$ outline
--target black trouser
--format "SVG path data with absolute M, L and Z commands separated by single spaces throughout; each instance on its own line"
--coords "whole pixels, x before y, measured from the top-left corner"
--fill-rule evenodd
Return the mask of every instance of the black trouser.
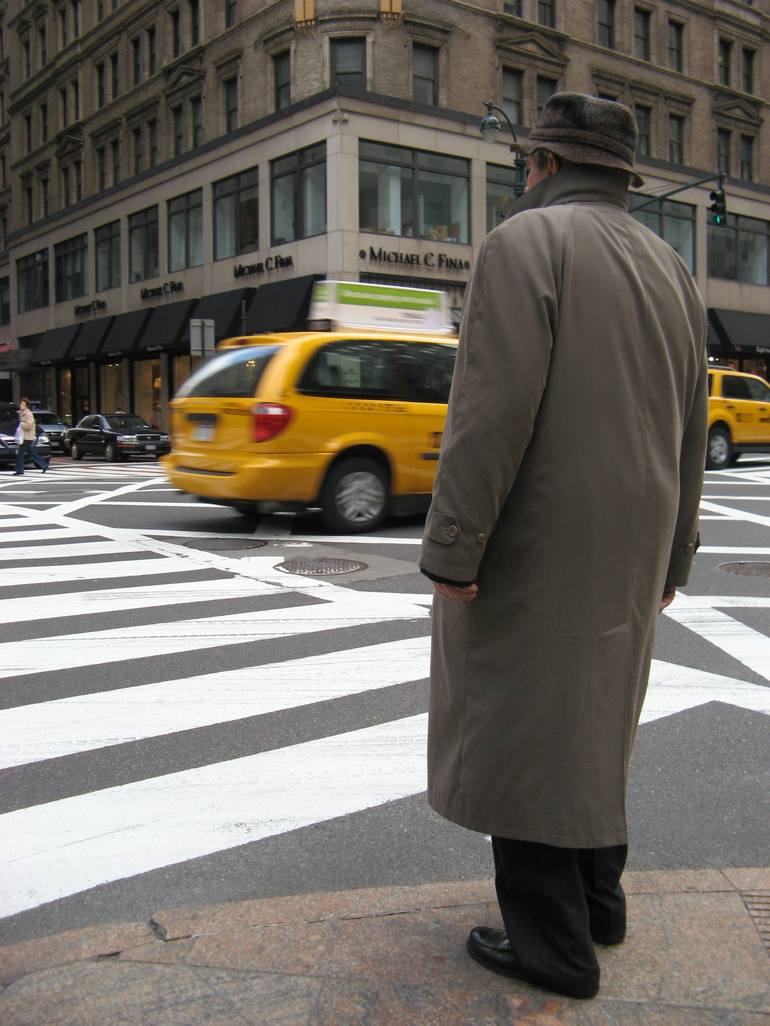
M 627 845 L 591 849 L 559 848 L 549 845 L 492 837 L 496 871 L 495 884 L 503 920 L 513 951 L 523 970 L 542 982 L 565 986 L 598 981 L 599 970 L 593 942 L 617 943 L 625 934 L 625 898 L 620 880 L 627 854 Z

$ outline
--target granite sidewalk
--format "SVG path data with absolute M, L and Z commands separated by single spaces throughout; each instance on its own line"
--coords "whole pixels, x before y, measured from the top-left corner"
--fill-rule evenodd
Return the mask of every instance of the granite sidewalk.
M 628 873 L 623 876 L 629 903 L 629 936 L 619 948 L 598 948 L 603 982 L 597 999 L 573 1001 L 486 972 L 467 957 L 464 947 L 467 930 L 477 924 L 500 925 L 491 880 L 307 895 L 156 912 L 147 923 L 101 925 L 0 948 L 0 1023 L 4 1026 L 364 1026 L 632 1026 L 770 1026 L 770 868 Z

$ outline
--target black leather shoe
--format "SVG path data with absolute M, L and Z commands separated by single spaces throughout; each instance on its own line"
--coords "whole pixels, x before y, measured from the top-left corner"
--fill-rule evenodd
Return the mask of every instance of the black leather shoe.
M 470 956 L 483 967 L 496 973 L 536 985 L 571 997 L 588 998 L 594 997 L 598 990 L 598 975 L 582 983 L 562 983 L 546 979 L 527 972 L 523 969 L 513 951 L 506 931 L 485 927 L 475 927 L 469 934 L 466 947 Z
M 623 943 L 626 933 L 625 925 L 617 931 L 608 931 L 604 932 L 592 929 L 591 936 L 594 942 L 606 946 L 615 946 Z

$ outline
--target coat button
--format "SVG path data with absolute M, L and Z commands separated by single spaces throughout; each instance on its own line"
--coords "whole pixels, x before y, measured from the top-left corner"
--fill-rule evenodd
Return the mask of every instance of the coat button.
M 693 543 L 689 543 L 686 547 L 686 551 L 688 555 L 692 555 L 695 551 L 695 547 Z
M 447 535 L 451 538 L 455 538 L 459 534 L 459 528 L 453 524 L 447 527 Z
M 483 532 L 479 532 L 476 537 L 476 541 L 480 544 L 482 544 L 486 541 L 487 535 Z

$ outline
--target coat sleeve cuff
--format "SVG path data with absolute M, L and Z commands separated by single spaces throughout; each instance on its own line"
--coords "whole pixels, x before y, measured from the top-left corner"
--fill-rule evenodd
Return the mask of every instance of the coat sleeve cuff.
M 694 556 L 700 544 L 699 535 L 685 545 L 672 550 L 666 580 L 666 588 L 685 586 L 688 581 Z
M 463 582 L 472 583 L 476 580 L 479 566 L 487 544 L 487 531 L 463 528 L 457 517 L 450 513 L 431 511 L 427 516 L 419 569 L 428 576 L 446 582 Z

